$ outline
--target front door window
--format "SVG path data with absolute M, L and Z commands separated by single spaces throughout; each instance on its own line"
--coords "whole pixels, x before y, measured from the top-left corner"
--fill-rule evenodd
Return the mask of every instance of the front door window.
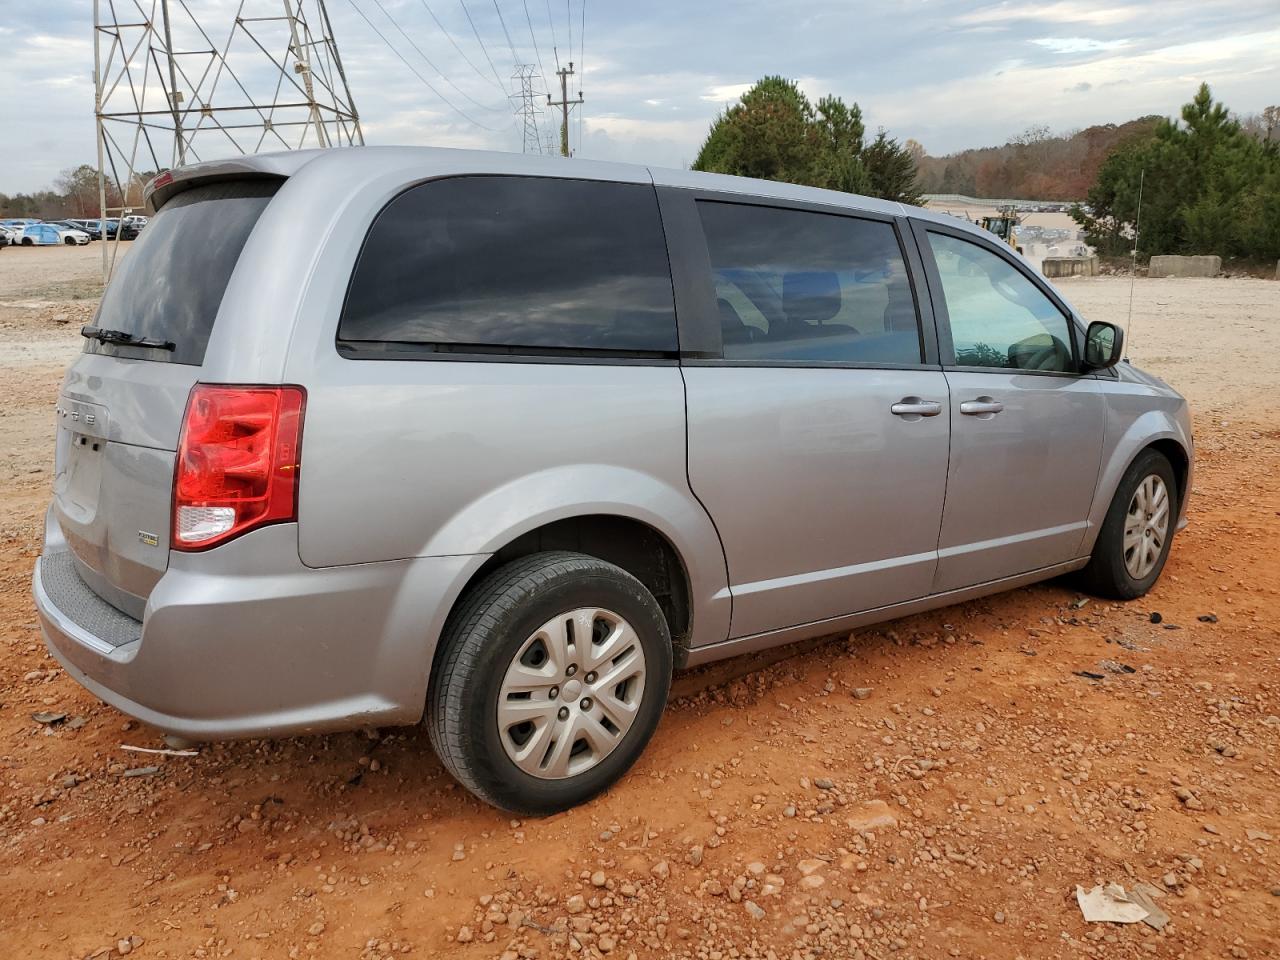
M 1070 344 L 1069 321 L 1053 302 L 1013 265 L 978 244 L 952 236 L 930 232 L 928 236 L 942 284 L 957 366 L 1068 372 L 1076 369 Z

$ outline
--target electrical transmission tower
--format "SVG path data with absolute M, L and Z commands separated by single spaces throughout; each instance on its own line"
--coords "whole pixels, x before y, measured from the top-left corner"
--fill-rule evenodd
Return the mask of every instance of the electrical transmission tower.
M 534 79 L 537 75 L 536 65 L 517 63 L 511 79 L 516 92 L 510 96 L 515 103 L 516 115 L 522 129 L 522 153 L 542 153 L 542 147 L 538 127 L 539 110 L 534 89 Z
M 569 99 L 568 92 L 568 77 L 574 76 L 573 62 L 569 61 L 568 66 L 555 71 L 560 78 L 561 96 L 560 101 L 552 101 L 550 93 L 547 97 L 547 106 L 562 108 L 562 121 L 560 131 L 560 152 L 563 157 L 570 157 L 569 140 L 569 113 L 571 108 L 582 104 L 584 100 L 580 89 L 576 99 Z
M 103 220 L 141 206 L 144 181 L 159 171 L 188 163 L 271 150 L 363 144 L 363 135 L 323 0 L 238 0 L 231 24 L 203 22 L 192 9 L 205 0 L 94 0 L 95 110 L 98 146 L 99 202 Z M 114 256 L 103 242 L 103 277 L 109 275 Z

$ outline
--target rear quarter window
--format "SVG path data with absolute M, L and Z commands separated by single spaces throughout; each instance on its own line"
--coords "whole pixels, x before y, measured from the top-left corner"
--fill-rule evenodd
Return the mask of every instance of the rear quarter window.
M 339 344 L 349 356 L 393 347 L 435 353 L 546 353 L 667 355 L 678 350 L 669 263 L 654 190 L 648 185 L 530 177 L 471 176 L 425 182 L 398 195 L 377 217 L 365 241 L 352 277 L 339 328 Z
M 165 203 L 127 250 L 106 291 L 93 325 L 100 329 L 120 331 L 144 338 L 173 342 L 174 351 L 86 341 L 85 351 L 195 365 L 201 364 L 227 284 L 251 232 L 282 180 L 252 180 L 215 183 L 178 193 Z

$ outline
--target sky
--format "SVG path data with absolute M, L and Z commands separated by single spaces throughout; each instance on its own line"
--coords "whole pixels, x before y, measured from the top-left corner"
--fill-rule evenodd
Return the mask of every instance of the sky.
M 1162 0 L 1158 2 L 910 0 L 857 3 L 826 0 L 605 2 L 588 0 L 327 0 L 329 14 L 368 144 L 427 144 L 519 151 L 523 143 L 510 97 L 515 62 L 532 63 L 540 89 L 555 78 L 556 63 L 576 65 L 569 92 L 586 98 L 573 120 L 571 142 L 576 156 L 680 167 L 692 164 L 711 121 L 754 81 L 767 74 L 787 75 L 814 99 L 828 92 L 861 105 L 869 131 L 884 126 L 895 138 L 915 138 L 933 155 L 1005 142 L 1034 124 L 1058 132 L 1150 114 L 1175 115 L 1203 80 L 1234 111 L 1248 115 L 1280 100 L 1280 0 Z M 95 162 L 93 5 L 91 0 L 0 0 L 0 193 L 46 188 L 64 168 Z M 284 0 L 173 0 L 177 50 L 201 46 L 177 8 L 186 3 L 218 46 L 224 43 L 241 2 L 246 16 L 277 15 Z M 244 50 L 239 75 L 256 98 L 271 100 L 271 65 L 250 47 Z M 158 0 L 100 0 L 127 21 L 157 7 Z M 225 81 L 216 97 L 239 95 Z

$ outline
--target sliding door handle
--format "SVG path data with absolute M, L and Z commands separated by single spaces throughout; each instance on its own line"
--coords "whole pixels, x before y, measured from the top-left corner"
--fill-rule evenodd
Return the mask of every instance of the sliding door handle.
M 1004 408 L 1002 403 L 986 396 L 960 403 L 960 411 L 963 415 L 976 416 L 989 416 L 1001 412 Z
M 925 400 L 918 397 L 909 396 L 896 403 L 892 404 L 890 408 L 892 414 L 907 418 L 931 417 L 939 415 L 942 411 L 942 406 L 940 402 Z

